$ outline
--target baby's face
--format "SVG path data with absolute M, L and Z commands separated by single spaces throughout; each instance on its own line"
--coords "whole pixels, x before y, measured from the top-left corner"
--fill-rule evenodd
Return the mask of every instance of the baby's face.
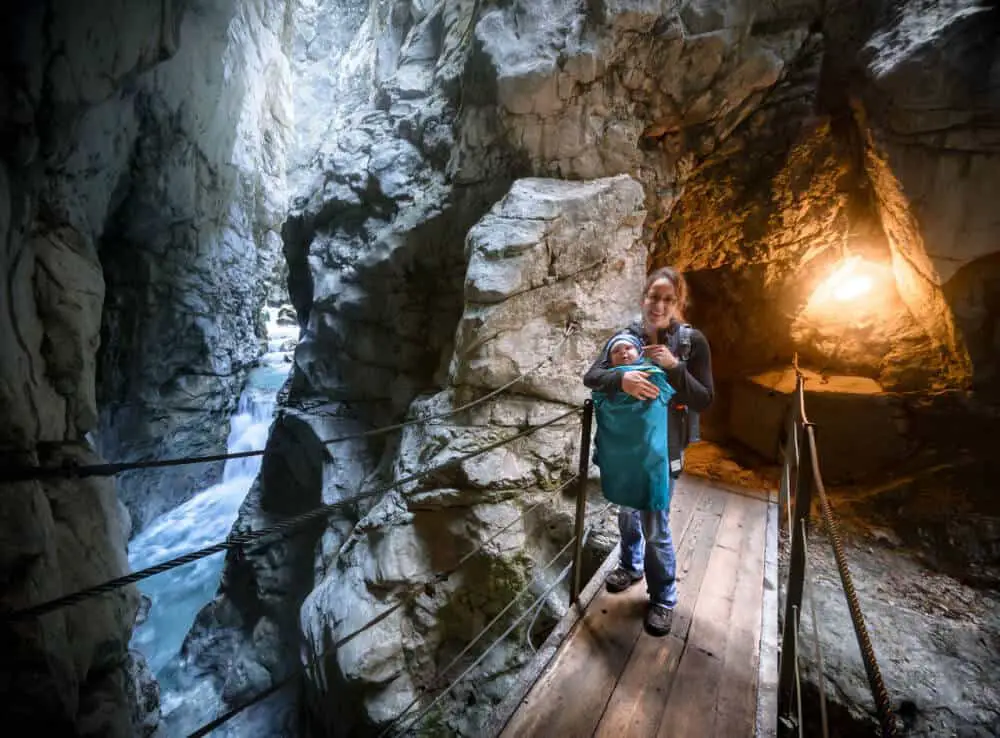
M 618 366 L 635 363 L 639 356 L 639 352 L 635 346 L 626 342 L 621 342 L 614 345 L 611 350 L 610 356 L 612 366 Z

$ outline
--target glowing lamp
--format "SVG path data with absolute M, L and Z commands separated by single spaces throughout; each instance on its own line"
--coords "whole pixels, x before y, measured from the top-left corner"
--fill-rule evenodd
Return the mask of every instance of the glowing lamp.
M 835 304 L 840 304 L 842 308 L 847 307 L 844 303 L 854 304 L 865 310 L 874 308 L 875 304 L 869 299 L 863 300 L 864 304 L 863 308 L 859 303 L 871 293 L 879 281 L 883 281 L 888 275 L 886 268 L 881 265 L 865 261 L 860 256 L 852 255 L 845 258 L 817 288 L 810 298 L 808 312 L 826 312 L 833 309 Z
M 873 285 L 873 279 L 867 275 L 851 275 L 844 279 L 838 284 L 832 288 L 832 296 L 835 300 L 842 301 L 847 301 L 855 299 L 865 294 L 870 291 Z

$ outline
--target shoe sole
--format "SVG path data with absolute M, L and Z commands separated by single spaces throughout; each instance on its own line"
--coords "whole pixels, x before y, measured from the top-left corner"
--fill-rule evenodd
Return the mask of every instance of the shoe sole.
M 643 576 L 634 580 L 623 586 L 613 585 L 609 582 L 606 582 L 606 589 L 611 593 L 618 593 L 626 591 L 643 580 Z
M 646 623 L 644 623 L 645 630 L 649 635 L 657 638 L 666 636 L 670 633 L 671 629 L 670 627 L 664 630 L 659 629 L 655 629 L 650 626 Z

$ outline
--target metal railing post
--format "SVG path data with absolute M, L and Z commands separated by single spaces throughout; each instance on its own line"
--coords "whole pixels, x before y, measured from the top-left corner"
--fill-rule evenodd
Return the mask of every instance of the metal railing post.
M 804 528 L 802 521 L 808 522 L 813 486 L 812 459 L 809 453 L 799 454 L 794 487 L 794 509 L 791 534 L 791 546 L 779 667 L 779 704 L 788 704 L 792 694 L 796 658 L 795 641 L 797 633 L 795 612 L 801 612 L 805 567 Z M 803 419 L 800 412 L 803 387 L 803 379 L 799 377 L 796 384 L 795 405 L 793 415 L 795 419 L 793 437 L 789 439 L 793 448 L 802 446 L 803 436 Z
M 583 535 L 586 510 L 586 500 L 587 482 L 590 463 L 590 444 L 593 413 L 593 402 L 590 398 L 584 402 L 584 409 L 582 421 L 579 464 L 578 469 L 576 509 L 574 531 L 574 549 L 570 587 L 570 605 L 578 603 L 581 589 L 583 542 Z

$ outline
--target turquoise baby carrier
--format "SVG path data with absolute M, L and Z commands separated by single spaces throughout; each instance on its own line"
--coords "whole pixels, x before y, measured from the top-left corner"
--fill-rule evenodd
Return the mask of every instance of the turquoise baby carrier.
M 646 372 L 648 377 L 661 391 L 654 400 L 638 400 L 621 391 L 612 396 L 600 391 L 592 391 L 596 422 L 594 461 L 601 470 L 601 480 L 604 496 L 612 503 L 642 510 L 664 510 L 669 508 L 672 483 L 669 465 L 668 432 L 668 408 L 671 397 L 676 393 L 662 369 L 649 363 L 614 367 L 610 370 L 621 372 L 639 370 Z

